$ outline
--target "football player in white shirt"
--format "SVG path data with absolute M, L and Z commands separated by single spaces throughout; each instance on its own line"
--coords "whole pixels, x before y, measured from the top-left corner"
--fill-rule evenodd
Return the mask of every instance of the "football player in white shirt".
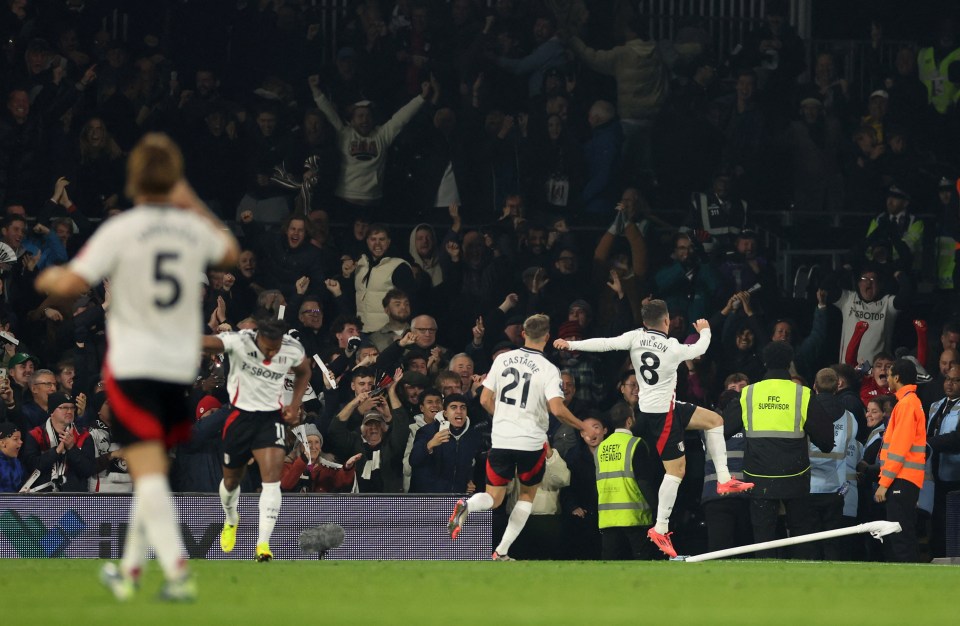
M 269 543 L 280 510 L 282 498 L 280 486 L 284 464 L 285 444 L 284 422 L 291 425 L 298 424 L 301 402 L 311 376 L 311 367 L 300 342 L 287 334 L 287 325 L 281 320 L 259 321 L 257 330 L 223 333 L 202 338 L 204 351 L 214 354 L 225 353 L 229 358 L 227 389 L 233 409 L 227 418 L 223 430 L 221 446 L 223 450 L 223 479 L 218 490 L 226 518 L 219 538 L 223 552 L 230 552 L 234 549 L 239 518 L 238 510 L 239 486 L 251 456 L 256 460 L 261 473 L 262 489 L 259 499 L 259 520 L 255 559 L 262 563 L 273 559 Z M 295 373 L 293 394 L 289 404 L 282 405 L 285 375 L 291 370 Z
M 554 345 L 557 349 L 596 352 L 628 350 L 640 385 L 637 414 L 637 423 L 649 424 L 665 469 L 665 475 L 660 487 L 656 523 L 647 533 L 650 538 L 666 555 L 677 557 L 670 538 L 669 520 L 685 470 L 683 431 L 688 429 L 705 431 L 707 448 L 716 465 L 718 479 L 717 492 L 722 495 L 747 491 L 755 485 L 732 478 L 727 468 L 722 416 L 712 411 L 675 400 L 677 368 L 681 362 L 693 359 L 705 353 L 710 343 L 710 329 L 707 320 L 700 319 L 692 326 L 701 335 L 696 343 L 688 346 L 668 336 L 670 320 L 666 303 L 661 300 L 653 300 L 643 305 L 641 315 L 645 327 L 610 338 L 599 338 L 577 341 L 555 340 Z
M 107 319 L 109 348 L 104 369 L 107 394 L 115 420 L 113 435 L 121 447 L 135 488 L 124 551 L 119 568 L 111 562 L 104 566 L 100 580 L 121 600 L 132 598 L 149 549 L 153 549 L 166 580 L 160 597 L 174 601 L 193 600 L 197 588 L 186 566 L 185 553 L 167 478 L 168 462 L 167 447 L 188 437 L 193 419 L 186 398 L 196 375 L 202 325 L 200 277 L 210 265 L 229 269 L 239 258 L 239 245 L 223 224 L 212 214 L 183 179 L 183 157 L 177 145 L 164 134 L 147 134 L 133 149 L 127 163 L 126 194 L 136 202 L 136 207 L 103 223 L 70 264 L 47 269 L 37 278 L 36 289 L 52 296 L 74 299 L 105 279 L 110 279 L 112 303 Z
M 508 550 L 523 528 L 532 509 L 532 504 L 543 475 L 549 447 L 547 441 L 548 411 L 564 422 L 582 431 L 585 426 L 564 406 L 559 369 L 542 355 L 549 338 L 550 319 L 547 315 L 537 314 L 526 319 L 523 326 L 524 347 L 497 356 L 484 380 L 480 403 L 492 417 L 492 447 L 488 455 L 486 491 L 458 501 L 448 522 L 448 530 L 452 539 L 456 539 L 469 512 L 495 509 L 502 503 L 508 485 L 516 475 L 520 483 L 520 493 L 501 541 L 492 555 L 493 560 L 512 560 L 508 555 Z

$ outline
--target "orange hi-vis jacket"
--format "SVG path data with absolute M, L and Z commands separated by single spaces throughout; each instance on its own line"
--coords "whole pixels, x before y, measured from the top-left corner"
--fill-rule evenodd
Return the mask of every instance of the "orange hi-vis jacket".
M 893 409 L 883 440 L 880 456 L 881 467 L 879 485 L 888 488 L 895 479 L 902 479 L 911 482 L 919 488 L 923 486 L 926 450 L 926 438 L 925 417 L 921 402 L 916 393 L 916 385 L 905 385 L 896 392 L 897 402 Z

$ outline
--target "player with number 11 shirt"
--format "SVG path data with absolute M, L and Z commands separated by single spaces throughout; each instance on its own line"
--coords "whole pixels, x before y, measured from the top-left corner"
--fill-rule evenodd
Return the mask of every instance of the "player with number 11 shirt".
M 516 476 L 520 484 L 520 493 L 501 541 L 492 555 L 493 560 L 512 560 L 508 555 L 508 550 L 523 528 L 532 509 L 533 500 L 544 475 L 546 459 L 557 452 L 551 450 L 547 441 L 548 411 L 564 422 L 582 431 L 583 425 L 564 405 L 559 370 L 542 353 L 549 339 L 550 319 L 545 315 L 533 315 L 525 320 L 523 327 L 524 347 L 502 354 L 496 358 L 483 382 L 481 405 L 492 417 L 492 447 L 488 455 L 486 491 L 458 501 L 447 525 L 452 539 L 456 539 L 469 512 L 495 509 L 502 503 L 507 487 Z
M 664 553 L 672 557 L 677 556 L 670 539 L 669 520 L 685 470 L 683 431 L 688 429 L 705 431 L 706 447 L 717 468 L 718 493 L 724 495 L 746 491 L 754 486 L 731 477 L 727 468 L 723 421 L 719 414 L 695 405 L 675 400 L 677 369 L 681 362 L 699 357 L 707 351 L 711 335 L 708 321 L 700 319 L 692 326 L 701 335 L 693 345 L 686 345 L 667 335 L 670 321 L 666 303 L 661 300 L 652 300 L 643 306 L 641 315 L 645 327 L 611 338 L 597 338 L 579 341 L 555 340 L 554 345 L 557 349 L 593 352 L 628 350 L 640 386 L 636 422 L 648 426 L 646 436 L 653 436 L 666 472 L 659 490 L 656 525 L 648 531 L 648 536 Z

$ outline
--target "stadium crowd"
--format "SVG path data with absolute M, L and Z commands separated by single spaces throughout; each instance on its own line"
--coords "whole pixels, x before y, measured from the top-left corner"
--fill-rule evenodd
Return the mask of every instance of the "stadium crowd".
M 929 437 L 919 511 L 929 556 L 944 556 L 946 493 L 960 486 L 960 372 L 956 250 L 960 249 L 957 149 L 960 133 L 960 22 L 943 13 L 926 41 L 890 46 L 879 21 L 864 25 L 864 81 L 844 77 L 832 53 L 811 54 L 788 20 L 787 2 L 767 0 L 764 17 L 733 51 L 716 50 L 706 20 L 689 17 L 670 40 L 651 40 L 646 19 L 629 0 L 586 6 L 579 1 L 356 0 L 328 39 L 317 3 L 279 0 L 195 3 L 134 3 L 118 30 L 113 3 L 71 0 L 6 0 L 0 8 L 0 88 L 7 104 L 0 118 L 0 337 L 6 376 L 0 383 L 0 491 L 18 491 L 38 469 L 33 485 L 66 492 L 129 491 L 124 462 L 110 436 L 110 411 L 101 380 L 110 285 L 68 304 L 37 294 L 32 285 L 40 270 L 72 259 L 98 225 L 131 206 L 124 194 L 124 157 L 143 133 L 160 129 L 175 138 L 185 153 L 188 179 L 206 203 L 233 227 L 244 249 L 236 269 L 204 275 L 206 333 L 255 327 L 259 319 L 283 317 L 311 356 L 317 354 L 339 381 L 331 388 L 317 365 L 304 402 L 304 441 L 290 433 L 282 487 L 288 491 L 464 494 L 483 489 L 490 427 L 477 390 L 496 355 L 522 344 L 521 325 L 530 313 L 548 313 L 554 338 L 573 340 L 618 335 L 639 326 L 642 302 L 657 297 L 670 306 L 670 336 L 693 342 L 692 322 L 708 319 L 714 334 L 707 354 L 680 367 L 676 397 L 727 415 L 744 387 L 767 376 L 764 347 L 777 340 L 794 346 L 790 374 L 837 418 L 834 453 L 810 449 L 814 470 L 802 520 L 786 522 L 794 535 L 885 517 L 873 495 L 879 483 L 880 436 L 897 400 L 887 387 L 891 364 L 912 357 Z M 595 450 L 637 404 L 636 374 L 624 353 L 547 352 L 561 369 L 565 404 L 588 428 L 580 434 L 552 419 L 546 475 L 529 523 L 511 553 L 519 558 L 599 558 Z M 748 494 L 717 498 L 699 432 L 686 434 L 687 470 L 672 519 L 678 550 L 690 553 L 752 542 Z M 174 490 L 215 493 L 222 476 L 217 445 L 230 402 L 223 387 L 229 361 L 198 356 L 193 438 L 172 452 Z M 786 280 L 772 243 L 846 250 L 836 268 L 806 266 Z M 868 540 L 819 545 L 814 559 L 884 558 Z M 727 428 L 729 467 L 738 478 L 744 438 Z M 256 472 L 250 472 L 242 488 L 257 490 Z

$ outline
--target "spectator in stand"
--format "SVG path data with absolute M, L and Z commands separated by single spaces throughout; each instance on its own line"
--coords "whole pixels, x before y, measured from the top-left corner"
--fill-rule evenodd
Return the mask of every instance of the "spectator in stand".
M 586 413 L 578 413 L 582 418 L 584 429 L 570 438 L 573 445 L 562 454 L 570 473 L 570 485 L 559 492 L 562 509 L 567 549 L 567 558 L 589 560 L 599 559 L 601 555 L 601 537 L 598 526 L 596 464 L 596 452 L 609 430 L 601 420 Z
M 719 357 L 719 374 L 724 377 L 730 374 L 738 372 L 744 373 L 751 381 L 761 380 L 766 369 L 760 354 L 769 338 L 760 323 L 751 303 L 751 295 L 744 291 L 732 295 L 726 305 L 710 322 L 713 327 L 722 328 L 719 338 L 721 353 Z
M 917 132 L 926 117 L 927 101 L 927 89 L 923 82 L 919 79 L 917 71 L 918 54 L 916 49 L 908 44 L 900 48 L 897 52 L 894 64 L 894 75 L 885 79 L 883 85 L 889 96 L 887 117 L 891 123 Z
M 431 82 L 422 82 L 421 94 L 416 96 L 382 126 L 375 126 L 371 102 L 364 100 L 354 103 L 350 115 L 350 123 L 345 125 L 338 112 L 320 90 L 318 76 L 314 75 L 308 80 L 315 103 L 336 131 L 340 151 L 341 163 L 339 177 L 334 194 L 350 207 L 365 206 L 379 206 L 383 196 L 382 182 L 386 165 L 386 152 L 404 126 L 410 121 L 430 96 Z
M 130 493 L 133 489 L 132 481 L 127 469 L 126 463 L 120 452 L 120 446 L 113 438 L 111 428 L 113 418 L 105 392 L 101 391 L 94 395 L 90 407 L 96 417 L 93 421 L 89 432 L 95 448 L 96 474 L 88 479 L 88 490 L 93 493 Z
M 764 21 L 763 25 L 747 34 L 733 58 L 734 65 L 739 68 L 751 68 L 758 73 L 760 86 L 772 108 L 782 113 L 789 110 L 789 100 L 792 96 L 792 88 L 805 67 L 805 51 L 804 42 L 788 22 L 789 12 L 789 3 L 784 0 L 770 0 L 764 3 Z
M 702 262 L 696 253 L 693 241 L 688 233 L 680 233 L 674 234 L 672 261 L 656 273 L 654 277 L 656 294 L 665 301 L 674 316 L 682 316 L 687 320 L 700 319 L 709 314 L 713 307 L 713 301 L 719 288 L 719 277 L 713 266 L 708 262 Z
M 556 67 L 560 67 L 566 63 L 566 58 L 563 46 L 557 36 L 557 26 L 555 18 L 551 15 L 544 15 L 536 18 L 533 24 L 533 38 L 536 48 L 527 56 L 520 58 L 514 58 L 500 57 L 496 59 L 496 64 L 510 73 L 521 76 L 528 75 L 528 86 L 527 93 L 529 97 L 538 96 L 544 82 L 544 76 L 547 70 Z
M 358 317 L 362 320 L 364 331 L 371 332 L 380 329 L 391 320 L 385 309 L 384 299 L 391 290 L 398 289 L 408 296 L 416 293 L 416 281 L 412 270 L 408 262 L 393 254 L 389 229 L 386 225 L 377 223 L 370 226 L 367 233 L 367 251 L 359 258 L 354 275 L 356 294 L 356 309 Z M 416 310 L 415 303 L 410 302 L 411 309 Z
M 444 397 L 442 419 L 438 413 L 436 419 L 420 428 L 416 434 L 409 460 L 412 471 L 410 487 L 410 493 L 472 493 L 477 489 L 472 480 L 474 465 L 478 456 L 489 443 L 489 430 L 484 420 L 470 420 L 467 414 L 467 398 L 461 394 L 451 394 Z
M 797 372 L 806 380 L 813 380 L 817 365 L 822 361 L 821 354 L 827 330 L 828 320 L 826 299 L 827 295 L 825 290 L 818 289 L 816 295 L 818 303 L 814 313 L 812 326 L 809 334 L 801 341 L 794 322 L 790 318 L 775 320 L 771 336 L 771 341 L 784 341 L 792 345 L 795 351 L 794 365 Z
M 369 333 L 368 338 L 381 352 L 404 335 L 410 331 L 410 319 L 411 315 L 410 300 L 402 290 L 395 288 L 388 291 L 382 300 L 383 310 L 389 320 L 381 327 Z
M 571 427 L 561 423 L 555 415 L 549 414 L 550 424 L 548 428 L 548 435 L 551 444 L 562 456 L 566 457 L 567 452 L 580 441 L 580 433 Z M 576 397 L 577 389 L 577 382 L 574 374 L 566 370 L 561 370 L 561 389 L 563 393 L 563 403 L 572 414 L 579 415 L 585 415 L 592 412 L 596 412 L 592 406 Z
M 350 493 L 356 484 L 356 475 L 355 464 L 363 457 L 359 452 L 342 464 L 336 463 L 323 458 L 322 446 L 323 439 L 317 427 L 308 423 L 305 427 L 308 451 L 303 449 L 303 444 L 299 442 L 290 455 L 286 457 L 281 485 L 284 491 L 295 491 L 303 493 Z
M 338 458 L 348 459 L 359 453 L 364 455 L 359 463 L 358 485 L 360 493 L 401 493 L 403 488 L 403 452 L 409 432 L 410 419 L 399 414 L 395 417 L 383 395 L 372 396 L 369 392 L 361 392 L 357 397 L 345 406 L 331 425 L 328 436 L 334 450 L 342 450 Z M 358 406 L 373 400 L 374 409 L 364 413 L 359 430 L 348 430 L 347 421 Z
M 890 370 L 894 362 L 893 356 L 885 352 L 879 352 L 874 356 L 872 365 L 868 376 L 863 377 L 860 387 L 860 398 L 865 407 L 870 399 L 881 396 L 891 395 L 888 385 L 888 379 Z
M 21 432 L 11 421 L 0 422 L 0 493 L 17 493 L 26 480 L 23 466 L 18 456 L 23 443 Z
M 910 194 L 894 184 L 887 189 L 886 206 L 886 211 L 873 219 L 868 227 L 866 235 L 868 240 L 887 241 L 904 241 L 912 256 L 911 261 L 905 260 L 908 269 L 919 269 L 919 264 L 921 260 L 924 231 L 924 222 L 908 211 L 911 201 Z M 894 246 L 894 260 L 900 257 L 896 246 Z
M 418 400 L 418 408 L 419 412 L 413 415 L 409 428 L 410 433 L 407 442 L 403 458 L 404 484 L 404 492 L 409 492 L 412 470 L 409 459 L 413 449 L 416 435 L 422 427 L 433 423 L 438 417 L 443 420 L 443 394 L 435 388 L 429 387 L 422 391 Z M 405 371 L 404 378 L 410 376 L 413 372 Z
M 583 41 L 575 37 L 570 42 L 573 51 L 592 70 L 615 78 L 617 90 L 617 106 L 624 139 L 623 144 L 624 171 L 630 179 L 642 172 L 650 172 L 653 168 L 651 142 L 650 136 L 654 120 L 666 98 L 669 75 L 656 42 L 642 38 L 647 29 L 642 16 L 638 15 L 629 20 L 618 23 L 620 44 L 608 51 L 595 50 L 586 46 Z
M 720 298 L 727 299 L 731 294 L 749 290 L 754 308 L 761 313 L 768 313 L 776 308 L 778 296 L 777 276 L 773 265 L 761 255 L 759 238 L 755 231 L 745 230 L 735 237 L 733 252 L 726 257 L 719 269 L 722 286 L 718 294 Z
M 818 213 L 838 211 L 842 208 L 841 150 L 844 144 L 842 129 L 838 120 L 825 114 L 821 97 L 818 93 L 803 95 L 799 102 L 799 119 L 791 123 L 782 137 L 781 141 L 790 161 L 790 169 L 783 174 L 792 178 L 791 202 L 797 211 Z
M 732 170 L 738 177 L 745 176 L 749 180 L 751 174 L 755 174 L 761 163 L 762 149 L 769 138 L 769 116 L 758 102 L 758 76 L 752 69 L 745 68 L 739 70 L 736 75 L 735 92 L 730 102 L 729 109 L 721 111 L 720 126 L 724 133 L 725 143 L 722 161 L 724 165 Z
M 293 299 L 298 290 L 298 282 L 306 276 L 307 280 L 306 288 L 313 284 L 316 289 L 324 284 L 323 266 L 320 251 L 307 242 L 307 221 L 303 215 L 297 214 L 288 217 L 281 226 L 280 233 L 267 233 L 261 225 L 254 223 L 254 214 L 250 211 L 246 211 L 241 214 L 240 219 L 248 244 L 252 245 L 257 252 L 257 268 L 263 272 L 265 287 L 279 289 L 288 300 Z
M 872 427 L 868 427 L 865 407 L 859 395 L 859 375 L 853 367 L 847 364 L 834 364 L 829 367 L 834 370 L 838 377 L 838 390 L 835 395 L 838 401 L 844 408 L 853 414 L 857 422 L 857 439 L 861 444 L 865 443 Z
M 960 488 L 960 406 L 960 364 L 953 362 L 945 373 L 941 388 L 945 397 L 930 405 L 926 405 L 928 418 L 926 429 L 930 451 L 927 460 L 927 476 L 932 478 L 934 484 L 930 485 L 929 477 L 925 482 L 921 498 L 930 498 L 929 489 L 933 487 L 932 502 L 933 506 L 930 545 L 931 556 L 935 558 L 946 556 L 947 518 L 947 494 Z
M 923 385 L 919 393 L 922 405 L 926 411 L 933 403 L 942 399 L 945 394 L 945 389 L 944 385 L 950 369 L 954 366 L 960 364 L 960 352 L 954 349 L 949 349 L 942 352 L 938 361 L 938 370 L 936 376 L 931 380 Z M 927 413 L 928 418 L 932 413 Z
M 733 178 L 727 170 L 720 170 L 713 176 L 711 190 L 706 193 L 694 193 L 691 197 L 691 210 L 681 231 L 691 233 L 694 239 L 699 242 L 705 252 L 716 257 L 733 251 L 737 236 L 747 227 L 747 203 L 735 195 L 732 188 Z
M 616 203 L 615 197 L 616 189 L 615 181 L 620 158 L 621 146 L 623 142 L 622 130 L 616 119 L 616 112 L 612 104 L 603 100 L 598 100 L 591 106 L 588 116 L 588 122 L 591 129 L 591 135 L 584 145 L 584 156 L 587 163 L 587 174 L 581 200 L 587 212 L 603 219 L 607 219 Z
M 88 431 L 79 431 L 74 424 L 76 406 L 73 400 L 64 394 L 57 392 L 48 397 L 49 417 L 43 425 L 33 428 L 25 439 L 21 456 L 26 472 L 31 473 L 36 470 L 42 472 L 34 484 L 34 489 L 46 485 L 50 491 L 87 492 L 87 479 L 96 475 L 95 446 Z
M 50 370 L 46 369 L 35 370 L 29 381 L 31 400 L 21 407 L 23 418 L 29 429 L 42 425 L 47 419 L 50 412 L 48 408 L 47 400 L 50 395 L 57 391 L 56 375 Z
M 843 320 L 839 360 L 853 365 L 872 360 L 878 352 L 887 350 L 891 347 L 895 322 L 900 312 L 910 304 L 913 294 L 913 288 L 908 276 L 902 272 L 894 273 L 899 291 L 895 294 L 885 293 L 885 285 L 880 284 L 880 275 L 874 265 L 866 264 L 861 269 L 856 282 L 856 290 L 843 289 L 834 283 L 827 288 L 827 300 L 840 310 Z M 861 336 L 857 328 L 860 321 L 866 322 L 868 326 Z M 850 343 L 859 336 L 859 346 L 855 351 Z
M 854 146 L 853 154 L 846 164 L 845 173 L 846 209 L 851 210 L 866 210 L 881 205 L 883 199 L 881 171 L 878 166 L 878 162 L 887 149 L 884 142 L 878 140 L 876 130 L 869 126 L 860 126 L 853 134 L 852 138 Z

